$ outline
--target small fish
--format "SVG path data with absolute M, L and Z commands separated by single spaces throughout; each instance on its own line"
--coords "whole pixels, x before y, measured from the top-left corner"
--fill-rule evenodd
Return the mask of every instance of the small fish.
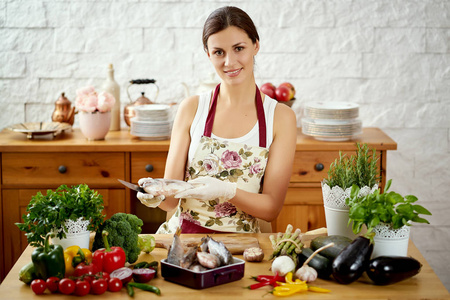
M 175 234 L 173 239 L 172 244 L 168 252 L 167 262 L 175 265 L 180 266 L 180 264 L 185 252 L 183 245 L 180 238 L 181 231 L 181 227 L 178 227 Z
M 202 243 L 201 247 L 202 251 L 207 247 L 207 252 L 208 252 L 219 257 L 222 266 L 223 265 L 228 265 L 232 263 L 233 263 L 233 258 L 231 253 L 226 247 L 223 243 L 224 242 L 214 240 L 212 237 L 207 236 L 206 238 L 202 239 Z
M 143 188 L 145 192 L 154 196 L 158 196 L 162 195 L 167 196 L 171 196 L 183 191 L 194 188 L 195 186 L 187 182 L 179 180 L 165 179 L 160 178 L 154 179 L 149 177 L 147 178 L 143 178 L 139 179 L 138 183 L 139 187 Z
M 204 267 L 197 262 L 193 264 L 188 268 L 192 271 L 195 272 L 200 272 L 208 270 L 208 269 Z
M 204 267 L 211 269 L 219 267 L 221 264 L 220 258 L 217 256 L 213 254 L 204 252 L 198 252 L 197 255 L 198 262 Z
M 198 246 L 194 246 L 188 249 L 188 250 L 183 256 L 180 262 L 180 266 L 187 269 L 193 264 L 196 262 L 197 258 L 197 252 L 199 247 Z

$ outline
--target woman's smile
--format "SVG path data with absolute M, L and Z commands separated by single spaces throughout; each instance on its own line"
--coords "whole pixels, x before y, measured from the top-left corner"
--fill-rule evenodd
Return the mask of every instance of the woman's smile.
M 224 72 L 227 76 L 232 77 L 237 77 L 240 73 L 243 68 L 238 68 L 240 69 L 237 69 L 225 71 Z

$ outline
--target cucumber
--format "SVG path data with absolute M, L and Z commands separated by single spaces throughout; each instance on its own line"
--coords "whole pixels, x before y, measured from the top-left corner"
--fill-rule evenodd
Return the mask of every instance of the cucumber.
M 308 265 L 316 270 L 318 274 L 318 277 L 322 279 L 328 279 L 332 273 L 332 269 L 330 260 L 319 253 L 321 253 L 326 250 L 326 249 L 315 255 L 308 264 Z M 301 266 L 302 266 L 307 259 L 313 254 L 314 250 L 313 250 L 309 248 L 303 248 L 301 253 L 297 255 L 298 264 L 296 265 Z
M 344 236 L 336 235 L 331 235 L 329 236 L 320 236 L 313 239 L 310 244 L 310 248 L 314 251 L 321 247 L 333 242 L 335 245 L 320 252 L 321 255 L 327 258 L 332 262 L 343 249 L 349 245 L 353 241 L 349 238 Z
M 35 268 L 33 262 L 31 262 L 26 265 L 22 267 L 22 268 L 19 272 L 19 280 L 29 285 L 33 280 L 37 278 L 36 274 L 35 273 Z

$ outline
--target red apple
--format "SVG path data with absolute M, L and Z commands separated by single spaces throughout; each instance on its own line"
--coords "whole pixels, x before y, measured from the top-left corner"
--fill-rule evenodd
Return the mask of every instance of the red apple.
M 269 82 L 268 83 L 264 83 L 261 87 L 260 90 L 269 97 L 273 99 L 275 99 L 275 94 L 276 86 Z
M 290 90 L 288 87 L 284 86 L 279 86 L 275 91 L 276 96 L 276 100 L 281 101 L 289 101 L 290 99 Z
M 289 88 L 290 92 L 290 100 L 294 98 L 296 92 L 294 87 L 291 83 L 287 82 L 285 82 L 279 85 L 280 86 L 285 86 Z

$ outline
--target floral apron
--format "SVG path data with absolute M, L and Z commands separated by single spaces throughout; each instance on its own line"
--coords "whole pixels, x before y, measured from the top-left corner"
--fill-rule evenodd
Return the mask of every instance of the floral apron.
M 211 137 L 212 128 L 215 115 L 220 84 L 216 88 L 206 122 L 203 136 L 192 160 L 187 167 L 187 181 L 204 176 L 211 176 L 223 181 L 236 182 L 237 188 L 257 194 L 261 188 L 261 183 L 266 167 L 269 151 L 266 147 L 266 125 L 263 105 L 260 93 L 257 86 L 255 100 L 256 104 L 259 128 L 259 147 L 254 147 L 244 144 L 218 140 Z M 246 232 L 251 233 L 260 232 L 260 227 L 257 219 L 241 210 L 229 202 L 218 199 L 212 199 L 205 201 L 192 198 L 182 199 L 180 201 L 177 210 L 169 220 L 161 225 L 157 233 L 174 233 L 180 225 L 183 233 L 239 232 Z

